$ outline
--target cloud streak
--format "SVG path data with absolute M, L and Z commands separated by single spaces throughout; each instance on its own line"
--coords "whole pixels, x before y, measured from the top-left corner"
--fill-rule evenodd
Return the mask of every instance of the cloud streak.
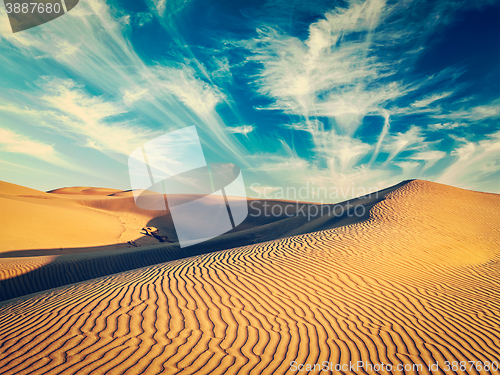
M 468 66 L 458 63 L 432 71 L 418 70 L 433 45 L 427 40 L 453 21 L 453 11 L 461 7 L 448 2 L 436 4 L 429 12 L 415 1 L 396 2 L 349 0 L 329 10 L 326 3 L 285 5 L 282 1 L 270 1 L 263 7 L 250 5 L 242 18 L 229 11 L 224 16 L 229 25 L 210 23 L 188 6 L 188 1 L 148 0 L 150 12 L 131 15 L 100 0 L 89 0 L 81 3 L 67 15 L 45 25 L 43 33 L 31 31 L 11 34 L 4 9 L 0 11 L 0 62 L 5 70 L 6 89 L 0 92 L 2 124 L 8 131 L 21 124 L 3 145 L 5 153 L 36 156 L 28 153 L 30 141 L 42 158 L 55 164 L 66 157 L 35 136 L 51 134 L 76 148 L 81 155 L 94 149 L 102 153 L 102 161 L 110 159 L 124 166 L 128 154 L 141 144 L 159 135 L 196 124 L 208 160 L 234 162 L 265 186 L 276 186 L 279 182 L 298 187 L 306 181 L 338 187 L 366 186 L 382 188 L 406 178 L 439 178 L 450 183 L 479 186 L 489 179 L 498 177 L 495 131 L 500 117 L 500 99 L 470 91 L 471 83 L 464 82 Z M 134 40 L 145 40 L 147 30 L 153 30 L 163 37 L 154 44 L 135 45 Z M 196 18 L 198 28 L 182 35 L 190 15 Z M 224 11 L 224 7 L 214 6 L 211 11 Z M 253 18 L 260 11 L 269 14 Z M 473 169 L 482 171 L 474 176 Z
M 59 153 L 55 150 L 53 145 L 46 144 L 39 141 L 33 140 L 26 136 L 19 134 L 7 129 L 0 129 L 0 151 L 27 155 L 64 168 L 70 169 L 74 169 L 76 168 L 63 159 Z
M 252 125 L 243 125 L 239 126 L 229 127 L 227 128 L 228 132 L 236 134 L 241 134 L 245 136 L 246 136 L 250 133 L 255 130 L 255 127 Z

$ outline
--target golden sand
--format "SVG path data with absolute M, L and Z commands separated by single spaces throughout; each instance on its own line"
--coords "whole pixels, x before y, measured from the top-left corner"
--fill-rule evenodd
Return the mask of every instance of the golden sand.
M 371 209 L 369 220 L 337 228 L 314 232 L 169 262 L 107 276 L 8 301 L 0 305 L 0 373 L 61 374 L 154 374 L 158 373 L 213 374 L 276 374 L 293 373 L 290 364 L 346 364 L 361 361 L 366 364 L 422 365 L 420 370 L 409 369 L 406 374 L 454 373 L 444 370 L 446 361 L 500 362 L 500 195 L 468 191 L 415 179 L 394 191 Z M 490 373 L 482 365 L 480 371 L 467 369 L 456 373 Z M 437 362 L 442 370 L 428 370 L 428 364 Z M 359 370 L 342 373 L 378 373 Z

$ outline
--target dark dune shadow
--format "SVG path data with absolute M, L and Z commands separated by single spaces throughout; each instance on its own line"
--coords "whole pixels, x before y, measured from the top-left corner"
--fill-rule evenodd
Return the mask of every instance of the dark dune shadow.
M 19 250 L 2 254 L 1 257 L 13 257 L 51 255 L 60 255 L 56 260 L 24 274 L 0 281 L 0 302 L 99 277 L 179 259 L 278 239 L 291 236 L 325 230 L 361 222 L 368 220 L 371 207 L 384 199 L 387 194 L 409 182 L 404 181 L 394 186 L 365 196 L 332 205 L 320 205 L 281 201 L 272 201 L 277 205 L 297 205 L 293 216 L 271 217 L 254 216 L 257 209 L 262 209 L 262 203 L 270 201 L 260 201 L 249 209 L 249 215 L 240 226 L 225 234 L 202 243 L 185 248 L 181 248 L 178 243 L 162 243 L 152 246 L 119 248 L 115 245 L 96 247 L 72 249 L 72 254 L 61 255 L 60 249 Z M 301 214 L 300 205 L 304 205 L 306 213 L 309 206 L 317 206 L 318 214 L 313 217 Z M 149 221 L 148 226 L 158 226 L 159 217 Z M 364 210 L 358 209 L 357 214 L 352 210 L 363 205 Z

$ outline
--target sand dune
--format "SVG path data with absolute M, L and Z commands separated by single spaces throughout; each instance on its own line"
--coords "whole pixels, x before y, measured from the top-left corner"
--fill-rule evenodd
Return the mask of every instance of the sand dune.
M 320 208 L 315 204 L 299 202 L 268 200 L 248 200 L 249 215 L 241 225 L 225 234 L 186 249 L 181 249 L 176 240 L 176 234 L 169 211 L 149 211 L 140 209 L 136 206 L 133 197 L 116 198 L 88 196 L 74 200 L 74 195 L 63 199 L 55 198 L 48 201 L 53 210 L 55 205 L 72 205 L 72 210 L 63 213 L 70 216 L 65 223 L 73 225 L 59 226 L 55 231 L 47 214 L 52 211 L 41 211 L 38 217 L 31 216 L 30 220 L 26 220 L 25 228 L 29 228 L 31 221 L 37 219 L 38 228 L 31 235 L 38 232 L 58 242 L 67 237 L 75 236 L 75 243 L 92 231 L 80 231 L 80 226 L 74 224 L 75 220 L 84 220 L 87 215 L 97 213 L 99 217 L 109 220 L 111 229 L 117 217 L 123 225 L 123 232 L 119 235 L 122 242 L 98 246 L 14 250 L 0 252 L 0 301 L 94 278 L 154 264 L 225 249 L 356 223 L 368 219 L 370 207 L 384 199 L 385 195 L 404 184 L 404 182 L 393 187 L 365 196 L 334 205 L 326 205 Z M 153 226 L 160 229 L 160 233 L 172 239 L 174 243 L 161 243 L 156 239 L 148 236 L 136 237 L 144 226 Z M 19 232 L 17 237 L 5 232 L 5 237 L 15 243 L 23 238 Z M 183 202 L 194 197 L 185 195 L 174 196 L 175 202 Z M 361 217 L 352 214 L 357 207 L 362 207 L 366 214 Z M 106 222 L 99 221 L 101 232 L 108 227 Z M 107 240 L 116 241 L 116 237 L 107 236 Z M 17 266 L 9 267 L 13 258 Z M 46 276 L 51 274 L 58 274 L 54 279 Z M 24 212 L 15 205 L 18 214 Z M 22 223 L 22 216 L 18 216 L 18 220 Z M 60 215 L 59 220 L 64 221 L 64 217 Z M 125 242 L 133 239 L 133 244 Z M 36 198 L 34 207 L 38 207 Z M 53 194 L 46 194 L 50 199 Z
M 294 373 L 291 362 L 313 364 L 327 361 L 333 365 L 352 363 L 406 365 L 407 371 L 391 371 L 396 374 L 495 373 L 484 369 L 484 363 L 500 360 L 500 196 L 468 191 L 428 182 L 416 180 L 402 185 L 372 207 L 368 219 L 349 225 L 187 258 L 98 278 L 5 302 L 0 305 L 0 368 L 2 373 L 59 374 L 85 373 L 134 374 L 179 373 L 220 374 L 271 374 Z M 481 361 L 481 369 L 460 371 L 446 370 L 446 361 Z M 384 371 L 358 370 L 326 371 L 322 373 L 385 373 Z M 440 364 L 440 370 L 428 370 L 428 363 Z M 59 277 L 47 273 L 46 278 Z
M 31 250 L 33 251 L 16 254 L 27 256 L 46 255 L 49 249 L 56 249 L 55 254 L 63 254 L 96 251 L 96 247 L 106 246 L 110 249 L 129 247 L 128 241 L 133 241 L 140 246 L 159 244 L 142 233 L 141 228 L 153 225 L 158 228 L 167 236 L 173 240 L 177 239 L 169 210 L 147 210 L 139 208 L 135 203 L 132 192 L 113 189 L 82 187 L 76 187 L 56 189 L 47 193 L 0 181 L 0 205 L 2 209 L 0 254 L 20 250 Z M 253 221 L 247 220 L 237 231 L 283 219 L 283 217 L 262 218 Z M 187 195 L 178 195 L 170 198 L 174 203 L 182 203 L 193 198 Z M 277 206 L 284 203 L 277 201 Z
M 118 242 L 119 236 L 123 231 L 122 224 L 118 218 L 103 212 L 93 211 L 85 208 L 74 200 L 66 199 L 61 199 L 54 195 L 35 191 L 33 193 L 22 187 L 18 188 L 2 183 L 0 190 L 0 205 L 2 209 L 2 216 L 0 230 L 0 252 L 11 250 L 45 248 L 54 248 L 80 246 L 95 246 Z M 87 235 L 92 232 L 92 236 Z
M 141 239 L 141 244 L 148 245 L 158 243 L 142 235 L 140 230 L 156 217 L 165 215 L 165 211 L 156 211 L 142 210 L 137 207 L 132 196 L 128 197 L 112 196 L 120 190 L 113 189 L 80 187 L 55 189 L 47 193 L 0 181 L 0 205 L 2 212 L 0 231 L 0 254 L 11 251 L 43 249 L 39 254 L 43 256 L 47 249 L 55 249 L 62 254 L 81 251 L 96 251 L 94 247 L 116 245 L 112 248 L 128 247 L 128 241 Z M 36 256 L 38 252 L 31 252 L 28 256 Z
M 68 187 L 62 188 L 52 190 L 47 193 L 55 194 L 78 195 L 101 195 L 106 196 L 111 195 L 122 192 L 121 190 L 117 189 L 104 188 L 90 187 Z
M 139 208 L 136 204 L 132 192 L 113 189 L 84 187 L 68 187 L 53 190 L 47 193 L 0 181 L 0 206 L 2 207 L 0 256 L 13 256 L 61 255 L 65 254 L 127 248 L 131 240 L 138 246 L 146 246 L 158 244 L 153 238 L 144 235 L 141 228 L 151 226 L 158 228 L 163 234 L 175 242 L 177 237 L 169 209 L 165 210 L 148 210 Z M 232 242 L 227 248 L 314 231 L 331 227 L 330 218 L 335 215 L 317 215 L 312 219 L 303 215 L 295 215 L 301 207 L 317 206 L 310 203 L 273 200 L 264 201 L 248 199 L 249 214 L 245 221 L 229 233 L 242 232 L 238 237 L 230 236 Z M 350 201 L 368 208 L 382 199 L 393 187 L 372 196 L 355 199 Z M 193 195 L 175 195 L 169 197 L 170 204 L 181 204 L 193 199 Z M 344 220 L 334 226 L 355 222 L 356 220 Z M 264 208 L 264 203 L 270 207 Z
M 46 193 L 41 191 L 14 184 L 2 181 L 0 181 L 0 195 L 45 195 Z

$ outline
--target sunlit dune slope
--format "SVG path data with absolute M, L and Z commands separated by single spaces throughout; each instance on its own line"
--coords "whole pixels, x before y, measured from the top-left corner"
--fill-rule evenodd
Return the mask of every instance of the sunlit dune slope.
M 50 200 L 50 208 L 72 205 L 73 210 L 67 224 L 73 223 L 86 215 L 97 214 L 108 218 L 111 224 L 118 218 L 124 226 L 119 238 L 122 242 L 103 246 L 13 250 L 0 253 L 0 301 L 106 275 L 195 255 L 306 233 L 357 223 L 369 219 L 369 210 L 389 193 L 407 182 L 402 183 L 372 194 L 333 205 L 321 205 L 299 202 L 272 200 L 248 200 L 249 215 L 237 228 L 222 235 L 188 248 L 180 248 L 169 210 L 163 211 L 150 211 L 137 208 L 133 197 L 97 197 L 93 195 L 67 195 L 45 194 Z M 52 240 L 60 240 L 75 233 L 92 238 L 92 231 L 82 231 L 78 225 L 54 228 L 46 210 L 35 216 L 31 215 L 26 219 L 25 227 L 30 227 L 30 222 L 37 219 L 34 228 Z M 162 241 L 139 233 L 144 226 L 155 226 L 174 243 Z M 177 195 L 168 199 L 178 204 L 194 197 L 189 195 Z M 47 200 L 31 198 L 35 208 Z M 20 233 L 15 232 L 16 227 L 9 223 L 19 241 L 24 240 Z M 185 211 L 184 215 L 188 218 L 197 212 Z M 100 230 L 107 228 L 106 223 L 101 223 Z M 13 239 L 14 235 L 6 233 L 6 238 Z M 57 274 L 55 278 L 46 277 L 50 274 Z M 30 239 L 38 232 L 32 231 Z M 81 237 L 75 236 L 75 244 Z M 228 197 L 229 200 L 243 198 Z M 26 199 L 24 195 L 16 199 Z M 22 223 L 22 216 L 17 220 Z
M 60 199 L 54 195 L 3 182 L 0 186 L 0 205 L 1 211 L 0 240 L 0 252 L 19 249 L 54 248 L 77 246 L 97 246 L 117 242 L 123 230 L 123 226 L 118 217 L 84 208 L 74 200 Z
M 41 191 L 14 184 L 2 181 L 0 181 L 0 195 L 45 195 L 46 193 Z
M 483 364 L 500 360 L 500 196 L 463 190 L 429 182 L 415 180 L 401 186 L 371 208 L 368 220 L 349 225 L 192 257 L 99 278 L 6 302 L 0 305 L 0 368 L 3 373 L 57 374 L 90 373 L 125 374 L 163 373 L 210 374 L 291 374 L 290 362 L 314 364 L 329 361 L 332 365 L 353 363 L 407 365 L 406 374 L 430 374 L 428 364 L 437 362 L 442 369 L 433 373 L 445 373 L 445 361 L 481 361 L 481 369 L 454 372 L 488 374 Z M 333 373 L 378 373 L 360 370 Z
M 176 236 L 169 210 L 152 210 L 142 209 L 137 206 L 131 191 L 121 191 L 114 189 L 83 187 L 76 187 L 56 189 L 47 193 L 0 181 L 0 206 L 1 210 L 0 243 L 0 253 L 22 250 L 33 250 L 33 252 L 16 254 L 27 256 L 48 255 L 47 249 L 55 249 L 49 255 L 94 251 L 97 246 L 122 245 L 111 248 L 129 248 L 128 241 L 134 241 L 136 246 L 158 245 L 158 241 L 145 237 L 141 230 L 145 226 L 154 226 L 160 229 L 163 234 L 175 241 Z M 247 220 L 237 231 L 283 219 L 283 217 L 261 217 L 254 220 Z M 188 195 L 178 195 L 171 199 L 176 203 L 181 203 L 193 198 Z
M 53 190 L 47 193 L 13 184 L 0 181 L 0 206 L 2 213 L 0 231 L 0 257 L 7 252 L 12 256 L 58 255 L 101 250 L 94 247 L 108 246 L 108 249 L 127 248 L 129 241 L 134 241 L 134 246 L 147 246 L 159 243 L 144 235 L 141 228 L 153 226 L 161 230 L 162 233 L 175 243 L 177 237 L 168 206 L 166 210 L 144 209 L 138 207 L 135 202 L 132 191 L 120 191 L 115 189 L 84 187 L 68 187 Z M 331 218 L 338 220 L 341 215 L 336 215 L 333 211 L 325 210 L 325 214 L 315 214 L 313 218 L 309 217 L 307 207 L 317 205 L 309 203 L 274 200 L 262 200 L 248 199 L 249 214 L 244 222 L 228 233 L 242 232 L 238 238 L 244 238 L 242 242 L 234 242 L 235 236 L 230 236 L 233 242 L 230 247 L 323 229 L 332 225 Z M 387 193 L 396 187 L 392 187 L 365 197 L 350 200 L 359 205 L 365 205 L 367 209 L 382 199 Z M 192 195 L 171 195 L 168 200 L 169 204 L 182 204 L 197 197 Z M 147 198 L 154 202 L 156 194 L 145 191 Z M 336 226 L 354 222 L 356 218 L 333 224 Z M 214 204 L 219 204 L 219 200 L 214 200 Z M 229 197 L 230 200 L 242 198 Z M 192 211 L 184 214 L 191 215 Z M 22 252 L 18 250 L 31 250 Z
M 75 248 L 87 248 L 87 252 L 97 246 L 120 245 L 127 248 L 127 242 L 144 237 L 140 230 L 154 218 L 164 215 L 166 211 L 142 210 L 136 206 L 133 196 L 123 197 L 113 195 L 120 191 L 115 189 L 80 187 L 57 189 L 47 193 L 0 181 L 0 207 L 2 214 L 0 218 L 0 254 L 11 251 L 23 250 L 54 249 L 64 254 L 70 252 Z M 148 245 L 158 242 L 147 238 L 141 244 Z M 28 255 L 37 256 L 36 252 Z

